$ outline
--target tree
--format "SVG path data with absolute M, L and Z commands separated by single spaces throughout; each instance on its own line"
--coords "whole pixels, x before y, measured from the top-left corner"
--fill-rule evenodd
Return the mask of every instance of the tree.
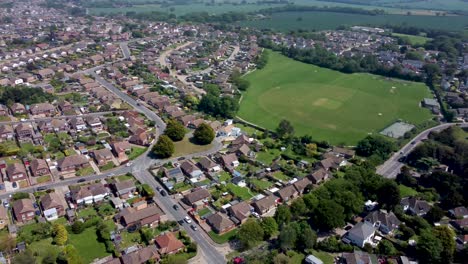
M 275 255 L 273 259 L 273 264 L 287 264 L 291 263 L 290 258 L 286 255 L 282 253 Z
M 392 243 L 393 242 L 387 241 L 389 240 L 383 239 L 378 245 L 377 249 L 378 253 L 383 255 L 392 256 L 396 254 L 397 252 L 397 251 Z
M 434 233 L 437 238 L 441 243 L 442 247 L 441 256 L 441 260 L 442 260 L 446 263 L 451 263 L 453 259 L 453 257 L 456 247 L 455 241 L 454 239 L 455 235 L 454 231 L 447 226 L 438 226 L 434 228 Z
M 300 196 L 299 198 L 293 201 L 290 208 L 291 214 L 296 218 L 303 216 L 307 213 L 307 209 L 306 205 L 304 201 Z
M 288 206 L 286 205 L 280 205 L 277 209 L 275 213 L 274 217 L 278 225 L 281 226 L 284 224 L 288 224 L 291 220 L 292 217 L 291 212 Z
M 294 134 L 294 128 L 291 123 L 287 120 L 283 120 L 285 119 L 281 120 L 277 128 L 276 127 L 276 132 L 279 138 L 284 138 L 295 135 Z
M 431 223 L 435 223 L 438 222 L 444 217 L 445 213 L 443 209 L 436 205 L 432 207 L 425 216 L 426 220 L 427 220 Z
M 262 227 L 257 220 L 253 219 L 250 219 L 240 227 L 237 236 L 242 245 L 243 249 L 249 249 L 256 245 L 258 242 L 262 241 L 264 236 L 264 232 Z
M 392 210 L 395 206 L 399 204 L 401 199 L 400 191 L 398 186 L 394 181 L 386 180 L 379 188 L 377 194 L 377 199 L 379 203 L 379 204 L 384 205 L 387 209 Z
M 418 254 L 418 258 L 421 263 L 433 263 L 435 264 L 440 263 L 444 263 L 441 255 L 443 250 L 443 247 L 441 242 L 430 229 L 425 229 L 419 237 L 416 249 Z
M 12 260 L 12 264 L 29 264 L 37 262 L 32 252 L 29 249 L 16 255 Z
M 260 224 L 263 229 L 265 239 L 269 239 L 274 234 L 278 231 L 278 225 L 274 218 L 272 217 L 265 217 Z
M 16 248 L 16 238 L 11 235 L 7 233 L 3 233 L 5 234 L 0 235 L 0 250 L 1 252 L 5 252 L 7 254 L 12 254 L 14 249 Z
M 71 229 L 74 234 L 78 234 L 82 233 L 85 229 L 86 228 L 83 222 L 79 221 L 76 221 L 72 224 Z
M 317 206 L 319 202 L 315 194 L 313 193 L 308 193 L 303 196 L 303 199 L 309 211 L 313 211 Z
M 386 159 L 390 153 L 394 150 L 395 146 L 391 141 L 381 136 L 370 135 L 358 142 L 356 149 L 357 154 L 363 156 L 368 157 L 372 155 L 376 155 L 382 158 L 382 159 Z
M 342 206 L 331 200 L 320 200 L 318 205 L 314 212 L 314 219 L 316 224 L 322 228 L 327 229 L 325 230 L 330 230 L 336 227 L 343 226 L 345 222 L 344 208 Z
M 207 124 L 203 123 L 195 130 L 194 134 L 194 138 L 197 143 L 202 145 L 206 145 L 211 143 L 215 137 L 215 133 L 212 127 Z
M 66 245 L 63 249 L 63 251 L 59 253 L 58 257 L 57 258 L 57 263 L 60 264 L 84 264 L 84 263 L 75 247 L 72 245 Z
M 68 239 L 68 233 L 64 225 L 59 224 L 55 224 L 53 225 L 52 236 L 53 234 L 55 244 L 59 245 L 60 246 L 65 245 Z
M 310 144 L 306 144 L 305 148 L 306 152 L 306 156 L 308 157 L 312 157 L 316 155 L 317 155 L 317 144 L 315 143 L 308 143 Z
M 166 130 L 165 128 L 164 134 L 168 136 L 172 141 L 177 142 L 175 141 L 180 141 L 184 138 L 185 134 L 185 127 L 179 122 L 175 120 L 172 119 L 167 122 Z
M 307 222 L 303 222 L 299 225 L 301 225 L 301 230 L 300 234 L 297 235 L 299 236 L 298 243 L 298 247 L 299 247 L 305 250 L 306 249 L 313 249 L 317 241 L 317 234 L 315 233 Z
M 294 248 L 297 240 L 297 233 L 295 228 L 291 225 L 284 225 L 280 233 L 278 238 L 281 249 L 285 250 L 289 250 Z
M 152 151 L 155 155 L 161 158 L 167 158 L 171 156 L 174 152 L 175 151 L 175 147 L 173 142 L 169 137 L 165 135 L 161 135 L 158 140 L 158 141 L 153 148 Z

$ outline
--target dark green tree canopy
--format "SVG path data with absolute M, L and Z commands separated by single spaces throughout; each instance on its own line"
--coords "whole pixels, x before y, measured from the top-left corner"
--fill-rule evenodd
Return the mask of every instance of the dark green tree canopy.
M 195 130 L 194 135 L 195 142 L 202 145 L 206 145 L 211 143 L 215 137 L 215 133 L 214 131 L 208 124 L 204 123 L 203 123 Z
M 158 141 L 153 148 L 152 151 L 155 155 L 161 158 L 167 158 L 171 156 L 174 152 L 175 151 L 175 147 L 173 142 L 169 137 L 165 135 L 161 135 L 158 140 Z
M 172 119 L 167 122 L 166 130 L 165 128 L 164 134 L 166 135 L 172 140 L 176 142 L 176 141 L 180 141 L 184 138 L 185 134 L 185 127 L 179 122 L 175 120 Z

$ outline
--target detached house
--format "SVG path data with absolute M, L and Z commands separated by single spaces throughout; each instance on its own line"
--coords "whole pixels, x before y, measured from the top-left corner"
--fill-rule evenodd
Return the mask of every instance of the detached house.
M 357 224 L 347 232 L 343 239 L 344 242 L 352 244 L 362 248 L 364 247 L 366 243 L 372 244 L 372 241 L 375 235 L 375 231 L 376 231 L 374 227 L 371 223 L 365 222 L 361 222 Z
M 226 169 L 230 170 L 238 166 L 239 164 L 239 162 L 237 156 L 233 153 L 229 153 L 231 154 L 222 155 L 221 159 Z
M 199 162 L 201 168 L 206 171 L 209 172 L 216 172 L 221 170 L 220 166 L 212 160 L 210 158 L 206 157 L 202 157 Z
M 402 206 L 404 211 L 410 214 L 414 215 L 423 216 L 427 214 L 431 208 L 431 207 L 427 202 L 423 200 L 419 200 L 418 198 L 414 197 L 406 197 L 402 199 L 400 203 Z
M 463 219 L 468 218 L 468 209 L 466 207 L 462 206 L 461 206 L 459 207 L 458 207 L 451 209 L 448 211 L 453 218 L 459 219 Z
M 131 227 L 141 227 L 145 226 L 152 227 L 156 226 L 158 224 L 163 213 L 159 207 L 155 205 L 151 205 L 149 206 L 147 205 L 143 208 L 139 209 L 132 207 L 128 207 L 123 209 L 115 218 L 124 226 L 128 228 Z
M 200 188 L 200 189 L 192 191 L 192 192 L 187 194 L 184 196 L 184 200 L 188 205 L 195 206 L 200 206 L 204 205 L 204 201 L 210 198 L 211 196 L 211 194 L 205 189 Z
M 14 140 L 15 138 L 15 134 L 13 128 L 9 125 L 0 125 L 0 142 L 2 142 L 8 140 Z
M 155 238 L 155 243 L 158 248 L 159 253 L 162 254 L 174 254 L 180 251 L 184 248 L 184 245 L 180 240 L 176 238 L 172 232 L 167 232 L 166 234 L 160 235 Z
M 50 173 L 50 171 L 46 161 L 42 159 L 35 159 L 31 161 L 30 168 L 32 175 L 36 177 L 47 175 L 51 174 Z
M 242 224 L 247 221 L 247 220 L 251 213 L 251 208 L 249 204 L 244 201 L 233 205 L 227 209 L 231 217 L 238 224 Z
M 32 115 L 36 115 L 51 116 L 55 114 L 56 112 L 55 108 L 52 104 L 48 103 L 39 103 L 31 106 L 30 109 L 29 109 Z
M 116 156 L 119 161 L 123 162 L 128 160 L 128 156 L 127 155 L 131 153 L 131 146 L 129 142 L 127 141 L 123 141 L 121 142 L 115 142 L 112 144 L 111 145 L 114 155 Z
M 272 211 L 276 206 L 276 199 L 274 196 L 270 195 L 263 198 L 254 202 L 252 205 L 255 210 L 258 214 L 262 216 Z
M 308 176 L 311 180 L 313 184 L 318 184 L 329 179 L 330 175 L 329 174 L 325 169 L 321 168 L 319 168 L 319 169 L 313 172 Z
M 88 159 L 85 156 L 81 155 L 75 155 L 71 156 L 68 156 L 61 159 L 57 161 L 58 165 L 57 166 L 60 171 L 65 172 L 73 172 L 78 169 L 90 166 Z
M 223 234 L 227 232 L 228 232 L 236 227 L 235 223 L 224 215 L 218 212 L 219 213 L 213 214 L 211 215 L 206 218 L 207 222 L 211 227 L 214 232 L 218 234 Z
M 99 183 L 90 185 L 82 186 L 81 186 L 71 191 L 71 196 L 73 201 L 78 204 L 90 204 L 94 202 L 95 203 L 102 201 L 105 197 L 109 195 L 109 191 L 108 190 L 103 184 Z
M 14 215 L 16 220 L 21 223 L 25 223 L 34 219 L 35 215 L 35 211 L 36 211 L 33 205 L 33 201 L 30 199 L 22 199 L 14 202 L 12 206 Z
M 284 203 L 288 203 L 289 201 L 294 199 L 298 197 L 299 195 L 299 193 L 296 188 L 292 185 L 289 185 L 281 189 L 277 192 L 277 195 L 282 199 L 280 200 Z
M 108 164 L 106 163 L 112 162 L 112 161 L 114 157 L 112 153 L 109 149 L 105 148 L 97 150 L 94 150 L 92 153 L 95 160 L 98 166 L 102 166 Z
M 188 160 L 183 162 L 180 167 L 185 174 L 191 178 L 200 178 L 203 174 L 203 173 L 192 161 Z
M 19 163 L 15 163 L 7 166 L 6 171 L 9 181 L 14 182 L 27 179 L 27 175 L 26 170 L 23 164 Z
M 30 141 L 34 133 L 34 131 L 31 124 L 27 123 L 21 123 L 15 127 L 15 131 L 18 139 L 18 141 L 24 142 L 25 141 Z
M 10 108 L 11 111 L 13 115 L 19 115 L 24 114 L 28 111 L 26 111 L 26 107 L 23 104 L 19 103 L 14 103 Z
M 394 230 L 398 228 L 401 222 L 400 221 L 395 215 L 393 212 L 388 213 L 385 211 L 381 210 L 379 211 L 375 211 L 368 214 L 364 219 L 365 221 L 370 223 L 384 234 L 388 234 L 393 232 Z
M 164 175 L 168 178 L 173 180 L 177 183 L 182 182 L 185 180 L 185 177 L 180 167 L 175 167 L 177 168 L 168 169 L 164 168 Z
M 136 191 L 136 187 L 134 181 L 130 179 L 125 181 L 119 182 L 117 182 L 113 184 L 113 189 L 116 195 L 122 198 L 126 198 Z
M 64 199 L 58 194 L 54 192 L 52 192 L 45 195 L 41 198 L 41 206 L 43 210 L 44 217 L 49 221 L 55 220 L 59 218 L 60 217 L 65 215 L 65 210 L 63 205 L 64 203 Z

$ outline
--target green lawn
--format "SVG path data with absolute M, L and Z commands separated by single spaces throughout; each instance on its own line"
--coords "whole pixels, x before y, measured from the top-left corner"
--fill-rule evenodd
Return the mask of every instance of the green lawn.
M 230 174 L 228 172 L 224 171 L 222 171 L 219 176 L 219 182 L 227 182 L 232 178 Z
M 51 181 L 51 176 L 49 175 L 45 175 L 43 176 L 37 177 L 36 181 L 38 182 L 36 183 L 40 183 L 38 184 L 46 182 Z
M 411 35 L 395 33 L 392 33 L 392 36 L 404 38 L 407 38 L 411 44 L 412 45 L 423 45 L 427 42 L 431 40 L 431 38 L 423 37 L 424 36 Z
M 133 180 L 134 178 L 134 177 L 129 175 L 123 174 L 125 175 L 120 175 L 116 177 L 119 181 L 122 181 L 131 180 L 129 179 Z
M 253 194 L 252 194 L 248 188 L 244 187 L 240 187 L 231 183 L 228 183 L 227 186 L 228 190 L 234 195 L 240 198 L 244 201 L 247 201 L 255 195 Z
M 328 253 L 321 251 L 315 251 L 314 249 L 313 254 L 313 255 L 320 259 L 325 263 L 323 264 L 334 264 L 334 260 L 333 256 Z
M 237 232 L 237 229 L 234 229 L 222 235 L 219 235 L 212 231 L 209 231 L 208 233 L 210 237 L 211 237 L 213 241 L 219 244 L 223 244 L 227 242 L 236 236 Z
M 69 239 L 69 243 L 75 246 L 79 254 L 85 263 L 90 263 L 96 258 L 101 258 L 110 255 L 110 253 L 106 253 L 105 244 L 98 242 L 96 231 L 97 230 L 93 227 L 85 229 L 81 234 L 77 234 L 69 233 L 68 237 Z
M 84 208 L 86 209 L 79 210 L 78 215 L 79 218 L 88 218 L 92 216 L 97 216 L 97 212 L 96 211 L 93 207 L 88 207 L 90 208 Z
M 208 214 L 212 213 L 211 210 L 205 207 L 205 208 L 202 209 L 198 211 L 198 215 L 201 217 Z
M 278 180 L 284 181 L 288 181 L 290 178 L 281 171 L 277 171 L 272 174 L 273 178 L 277 179 Z
M 120 246 L 121 248 L 125 248 L 129 247 L 133 245 L 142 243 L 140 232 L 136 232 L 130 233 L 126 231 L 122 231 L 121 234 L 122 240 Z
M 31 243 L 28 247 L 31 251 L 35 257 L 37 263 L 42 263 L 42 259 L 46 257 L 51 255 L 55 257 L 58 255 L 61 250 L 58 246 L 52 244 L 52 238 L 47 238 L 49 239 L 45 239 Z
M 273 183 L 268 181 L 255 179 L 250 179 L 250 183 L 257 187 L 258 189 L 265 190 L 269 188 L 273 185 Z
M 129 160 L 132 160 L 143 154 L 147 149 L 148 148 L 137 147 L 133 147 L 131 148 L 131 152 L 128 156 Z
M 82 168 L 77 171 L 76 174 L 78 176 L 85 176 L 90 175 L 95 173 L 94 169 L 90 166 L 88 167 Z
M 100 168 L 100 171 L 104 171 L 109 170 L 115 167 L 114 163 L 112 161 L 110 162 L 109 162 L 106 164 L 98 168 Z
M 405 197 L 414 196 L 418 194 L 418 192 L 412 188 L 410 187 L 405 186 L 400 184 L 399 187 L 400 192 L 401 196 L 401 197 Z
M 267 66 L 246 76 L 252 86 L 244 93 L 238 115 L 242 118 L 269 129 L 274 130 L 282 119 L 289 120 L 295 128 L 296 134 L 300 135 L 309 134 L 317 140 L 328 140 L 331 144 L 345 143 L 349 145 L 355 144 L 369 133 L 377 133 L 398 119 L 415 124 L 421 123 L 431 118 L 429 110 L 419 107 L 420 101 L 426 97 L 432 97 L 430 91 L 424 84 L 395 80 L 389 80 L 382 77 L 369 74 L 345 74 L 335 71 L 296 61 L 274 52 L 270 52 Z
M 189 137 L 186 136 L 184 139 L 178 142 L 174 142 L 175 150 L 174 154 L 171 156 L 176 157 L 177 157 L 189 154 L 197 153 L 202 152 L 209 150 L 212 146 L 212 144 L 204 145 L 200 145 L 194 144 L 190 141 Z
M 261 151 L 257 153 L 256 159 L 261 162 L 267 165 L 271 164 L 273 160 L 280 156 L 281 151 L 277 149 L 269 149 L 265 151 Z

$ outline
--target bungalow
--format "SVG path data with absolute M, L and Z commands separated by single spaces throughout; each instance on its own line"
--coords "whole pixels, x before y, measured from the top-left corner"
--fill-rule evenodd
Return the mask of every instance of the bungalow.
M 284 203 L 288 203 L 289 201 L 294 199 L 298 197 L 299 196 L 299 192 L 297 190 L 294 186 L 295 185 L 289 185 L 281 189 L 277 192 L 277 195 L 282 199 L 280 200 Z
M 276 206 L 276 199 L 274 196 L 270 195 L 254 202 L 252 205 L 254 209 L 258 214 L 263 216 L 264 215 L 272 211 Z
M 35 212 L 36 210 L 33 205 L 33 201 L 31 199 L 25 198 L 27 199 L 21 199 L 14 202 L 12 206 L 14 215 L 16 220 L 19 222 L 24 223 L 33 220 L 35 216 Z
M 98 166 L 102 166 L 108 164 L 106 163 L 112 162 L 112 161 L 114 157 L 112 153 L 109 149 L 105 148 L 97 150 L 95 150 L 92 152 L 91 152 L 93 157 L 95 160 Z
M 468 209 L 466 207 L 462 206 L 451 209 L 451 210 L 448 211 L 453 218 L 460 219 L 468 218 Z
M 125 254 L 120 257 L 120 261 L 119 261 L 115 263 L 121 264 L 119 263 L 126 264 L 135 264 L 150 263 L 154 260 L 154 263 L 158 263 L 160 259 L 160 255 L 158 254 L 157 247 L 154 245 L 150 245 L 152 246 L 145 247 L 129 253 Z
M 410 214 L 414 215 L 423 216 L 427 214 L 431 208 L 431 207 L 427 202 L 423 200 L 419 200 L 418 198 L 414 197 L 406 197 L 401 199 L 400 205 L 402 205 L 404 211 Z
M 319 168 L 319 169 L 313 172 L 308 176 L 312 182 L 314 184 L 318 184 L 322 182 L 322 181 L 326 181 L 330 177 L 329 172 L 322 168 Z
M 31 161 L 30 169 L 33 176 L 36 177 L 47 175 L 50 175 L 50 171 L 46 161 L 42 159 L 35 159 Z
M 211 196 L 209 192 L 205 189 L 200 188 L 195 190 L 185 195 L 184 198 L 185 203 L 186 203 L 191 206 L 203 205 L 204 203 L 204 201 L 208 200 Z
M 368 214 L 364 219 L 365 221 L 370 223 L 384 234 L 389 234 L 393 233 L 394 230 L 398 228 L 401 222 L 400 221 L 395 215 L 393 212 L 388 213 L 385 211 L 381 210 L 379 211 L 375 211 Z
M 468 218 L 464 218 L 462 219 L 458 219 L 451 222 L 451 223 L 453 226 L 461 231 L 463 231 L 468 230 Z
M 135 227 L 141 227 L 145 226 L 152 227 L 158 224 L 163 213 L 159 207 L 155 205 L 149 205 L 151 206 L 146 205 L 144 208 L 138 209 L 134 207 L 128 207 L 123 209 L 116 217 L 119 222 L 124 226 L 128 228 Z
M 109 195 L 109 191 L 108 190 L 104 185 L 100 183 L 96 183 L 91 185 L 81 186 L 72 190 L 71 193 L 71 197 L 74 202 L 78 204 L 90 204 L 94 202 L 95 203 L 102 201 L 105 197 Z
M 373 225 L 372 224 L 365 221 L 366 222 L 361 222 L 357 224 L 347 232 L 343 238 L 343 242 L 350 243 L 359 247 L 363 248 L 367 243 L 372 244 L 372 241 L 375 235 L 375 231 L 376 231 Z
M 72 172 L 78 169 L 83 168 L 90 166 L 88 159 L 83 155 L 71 155 L 73 156 L 68 156 L 58 160 L 57 168 L 61 171 L 64 172 Z
M 187 160 L 182 163 L 180 167 L 185 174 L 191 178 L 202 178 L 200 177 L 204 174 L 203 173 L 191 160 Z
M 223 234 L 227 232 L 228 232 L 236 227 L 235 223 L 223 214 L 219 213 L 213 214 L 211 215 L 206 218 L 207 222 L 211 227 L 214 232 L 218 234 Z
M 48 103 L 37 103 L 39 104 L 34 104 L 29 108 L 30 112 L 32 115 L 36 115 L 51 116 L 55 114 L 56 110 L 54 106 L 52 104 Z
M 355 154 L 355 151 L 353 150 L 348 149 L 344 148 L 337 147 L 333 147 L 332 152 L 339 156 L 343 157 L 347 159 L 349 159 L 354 158 Z
M 6 171 L 9 181 L 14 182 L 27 179 L 27 175 L 26 170 L 23 164 L 19 163 L 15 163 L 7 166 Z
M 130 179 L 125 181 L 119 182 L 117 182 L 112 185 L 113 187 L 113 189 L 116 195 L 122 198 L 124 198 L 128 197 L 133 193 L 136 191 L 136 187 L 134 181 Z
M 318 166 L 326 170 L 327 171 L 334 170 L 338 170 L 340 167 L 345 166 L 348 164 L 346 160 L 342 157 L 340 157 L 332 156 L 320 161 L 318 164 Z
M 2 142 L 8 140 L 14 140 L 15 136 L 15 134 L 13 128 L 9 125 L 0 125 L 0 142 Z
M 200 167 L 207 172 L 217 172 L 221 170 L 220 166 L 212 160 L 210 158 L 206 157 L 202 157 L 199 162 Z
M 172 232 L 166 232 L 165 234 L 157 236 L 155 239 L 155 243 L 158 248 L 159 253 L 162 254 L 174 254 L 180 251 L 184 248 L 184 244 L 178 239 L 176 238 Z
M 18 115 L 25 114 L 26 112 L 26 108 L 23 104 L 19 103 L 14 103 L 10 108 L 11 111 L 13 115 Z
M 233 222 L 237 222 L 240 224 L 244 223 L 247 220 L 251 213 L 251 208 L 249 204 L 244 201 L 233 205 L 227 209 L 231 217 L 231 218 L 235 218 L 236 221 Z
M 299 194 L 304 194 L 307 190 L 307 189 L 312 183 L 312 182 L 309 178 L 305 177 L 293 183 L 294 188 L 295 187 Z
M 230 153 L 235 153 L 238 157 L 242 156 L 247 157 L 249 157 L 253 156 L 250 148 L 247 144 L 243 144 L 241 145 L 235 145 L 230 147 L 228 151 Z
M 237 156 L 233 153 L 229 153 L 231 154 L 226 154 L 221 156 L 221 158 L 222 162 L 226 169 L 230 170 L 238 166 L 239 164 L 239 162 Z
M 54 192 L 52 192 L 43 196 L 40 201 L 43 211 L 44 217 L 49 221 L 55 220 L 59 217 L 64 216 L 65 214 L 65 210 L 63 204 L 64 204 L 63 197 L 62 197 L 58 194 Z
M 177 183 L 183 182 L 185 178 L 184 174 L 179 166 L 175 168 L 169 169 L 164 168 L 164 174 L 167 178 L 171 179 Z

